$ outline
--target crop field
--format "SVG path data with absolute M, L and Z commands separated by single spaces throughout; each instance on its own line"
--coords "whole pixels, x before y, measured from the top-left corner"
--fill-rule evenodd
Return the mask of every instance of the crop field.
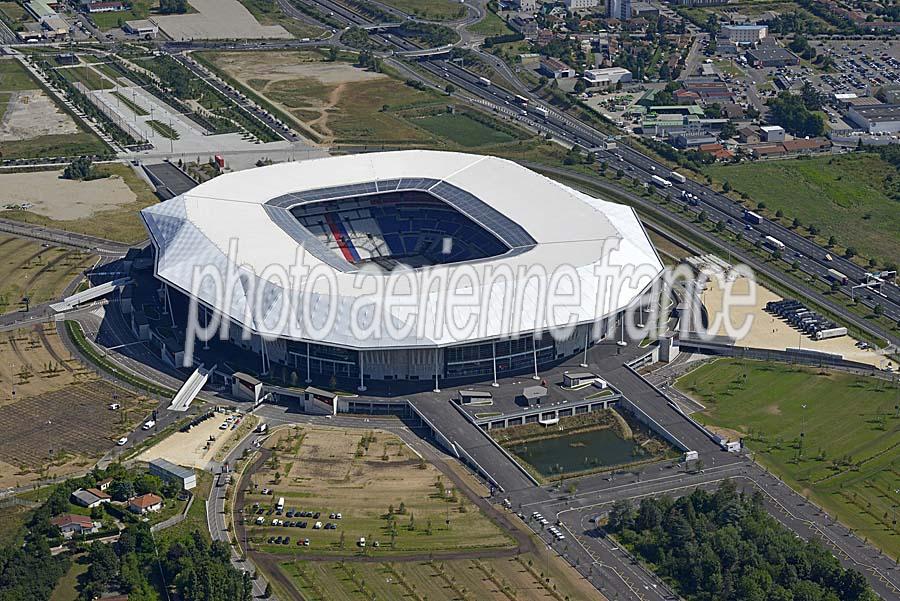
M 736 165 L 719 165 L 710 167 L 705 171 L 719 182 L 728 181 L 733 190 L 749 194 L 753 203 L 764 202 L 766 217 L 773 218 L 779 209 L 784 213 L 783 223 L 788 226 L 796 216 L 804 227 L 811 224 L 818 226 L 825 241 L 833 235 L 840 247 L 855 247 L 860 255 L 885 261 L 894 260 L 900 255 L 900 213 L 897 209 L 897 201 L 890 198 L 889 192 L 897 176 L 896 169 L 876 155 L 865 153 L 854 153 L 843 156 L 747 163 Z
M 434 467 L 423 460 L 396 436 L 382 431 L 361 431 L 320 427 L 304 427 L 278 431 L 265 445 L 273 449 L 273 455 L 259 472 L 252 475 L 253 492 L 246 495 L 244 511 L 252 547 L 258 550 L 288 555 L 309 553 L 351 557 L 366 552 L 387 556 L 398 553 L 454 552 L 463 550 L 512 548 L 513 541 L 484 515 Z M 285 497 L 285 512 L 301 511 L 320 512 L 320 517 L 280 518 L 294 522 L 307 521 L 307 527 L 271 526 L 275 514 L 267 513 L 279 497 Z M 290 545 L 268 544 L 269 537 L 288 535 L 294 540 Z M 316 521 L 336 523 L 336 530 L 314 529 Z M 370 541 L 367 549 L 360 549 L 356 544 L 361 536 Z M 310 547 L 297 546 L 298 538 L 310 538 Z M 342 512 L 342 520 L 329 519 L 331 512 Z M 257 516 L 265 519 L 265 525 L 255 526 Z M 273 495 L 261 495 L 263 488 L 273 489 Z M 375 540 L 381 544 L 378 549 L 371 548 Z M 259 509 L 255 510 L 252 503 L 260 503 Z
M 488 10 L 483 18 L 473 26 L 469 27 L 470 32 L 487 36 L 492 36 L 508 34 L 513 32 L 499 16 L 492 11 Z
M 115 241 L 133 243 L 146 239 L 147 234 L 138 213 L 141 209 L 158 202 L 158 198 L 148 184 L 127 165 L 116 163 L 96 165 L 96 172 L 120 179 L 127 188 L 128 196 L 127 202 L 121 202 L 120 198 L 102 198 L 98 196 L 94 201 L 98 208 L 84 213 L 80 211 L 72 217 L 60 215 L 53 217 L 26 210 L 2 211 L 0 215 L 4 218 L 47 226 Z M 107 180 L 101 180 L 78 183 L 83 187 Z
M 449 149 L 468 149 L 491 146 L 491 153 L 525 137 L 487 116 L 476 119 L 458 110 L 456 114 L 445 114 L 449 98 L 433 91 L 416 89 L 388 73 L 379 73 L 357 67 L 347 62 L 326 62 L 321 54 L 313 52 L 227 52 L 202 54 L 212 66 L 288 116 L 314 139 L 324 144 L 413 146 Z
M 35 304 L 58 298 L 65 286 L 84 270 L 93 265 L 96 257 L 80 251 L 56 247 L 49 247 L 27 239 L 0 236 L 0 313 L 18 309 L 21 299 L 26 296 Z
M 900 388 L 887 382 L 836 372 L 761 362 L 719 359 L 694 371 L 678 380 L 677 387 L 706 405 L 707 410 L 696 416 L 703 422 L 744 437 L 745 442 L 756 454 L 756 458 L 788 483 L 893 557 L 900 555 L 900 530 L 896 521 L 900 515 L 900 496 L 897 485 L 900 473 Z
M 602 595 L 566 566 L 556 561 L 550 564 L 549 583 L 541 577 L 547 568 L 545 560 L 528 555 L 504 559 L 474 559 L 470 560 L 363 563 L 294 562 L 283 564 L 283 568 L 308 601 L 368 601 L 372 599 L 409 599 L 413 601 L 543 601 L 565 600 L 594 601 L 603 599 Z

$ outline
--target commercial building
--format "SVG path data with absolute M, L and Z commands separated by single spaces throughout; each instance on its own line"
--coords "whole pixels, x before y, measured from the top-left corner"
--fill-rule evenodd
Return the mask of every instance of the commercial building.
M 149 473 L 165 480 L 178 482 L 184 490 L 190 490 L 196 487 L 196 475 L 193 469 L 183 467 L 161 458 L 157 458 L 149 462 Z
M 801 59 L 785 48 L 776 45 L 768 44 L 764 44 L 752 49 L 748 50 L 746 54 L 748 61 L 754 66 L 758 68 L 769 68 L 799 65 Z
M 583 79 L 588 87 L 608 87 L 616 85 L 618 83 L 626 83 L 632 81 L 632 73 L 627 69 L 620 67 L 609 67 L 611 68 L 594 69 L 586 70 L 583 75 Z
M 782 127 L 773 125 L 771 126 L 763 126 L 759 128 L 762 134 L 760 142 L 761 141 L 768 143 L 777 143 L 784 142 L 785 138 L 785 131 Z
M 559 60 L 551 57 L 542 57 L 540 63 L 539 72 L 548 77 L 553 79 L 570 78 L 575 76 L 575 71 L 566 64 Z
M 143 37 L 155 37 L 158 35 L 159 29 L 155 23 L 149 20 L 133 20 L 125 22 L 123 28 L 127 33 Z
M 881 104 L 879 105 L 857 106 L 851 106 L 847 113 L 847 117 L 855 124 L 870 134 L 889 133 L 893 133 L 900 132 L 900 104 Z
M 260 373 L 284 366 L 305 381 L 331 388 L 381 386 L 400 379 L 404 387 L 486 380 L 499 375 L 530 374 L 569 358 L 612 333 L 623 310 L 646 293 L 664 267 L 632 208 L 596 199 L 504 159 L 460 153 L 415 150 L 351 155 L 280 164 L 222 175 L 170 200 L 145 208 L 141 213 L 153 244 L 155 277 L 161 284 L 178 330 L 185 329 L 191 303 L 208 319 L 221 318 L 233 355 L 259 361 Z M 572 275 L 575 294 L 566 295 L 566 310 L 549 310 L 540 292 L 561 269 Z M 196 281 L 197 268 L 240 279 L 241 284 L 225 291 L 207 280 Z M 599 294 L 608 281 L 615 281 L 615 294 Z M 626 271 L 648 274 L 641 278 L 626 278 Z M 286 277 L 275 276 L 273 269 L 284 270 Z M 202 357 L 202 343 L 193 350 Z M 595 273 L 603 263 L 603 278 Z
M 736 44 L 757 44 L 767 36 L 768 30 L 766 25 L 726 25 L 722 27 L 719 35 L 723 39 Z

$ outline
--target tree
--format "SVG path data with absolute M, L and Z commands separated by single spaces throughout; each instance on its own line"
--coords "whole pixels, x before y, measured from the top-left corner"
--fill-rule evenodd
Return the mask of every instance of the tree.
M 64 179 L 75 180 L 86 180 L 91 178 L 92 174 L 92 161 L 86 157 L 79 157 L 67 166 L 64 171 L 62 176 Z
M 730 184 L 726 179 L 723 183 L 723 191 L 726 193 L 731 192 L 732 188 Z
M 159 11 L 163 14 L 183 14 L 187 12 L 188 8 L 187 0 L 160 0 L 159 5 Z
M 445 92 L 449 95 L 450 95 L 456 92 L 456 87 L 452 84 L 447 84 L 445 87 Z
M 846 249 L 844 254 L 846 258 L 850 259 L 856 256 L 857 255 L 857 251 L 855 247 L 851 246 Z

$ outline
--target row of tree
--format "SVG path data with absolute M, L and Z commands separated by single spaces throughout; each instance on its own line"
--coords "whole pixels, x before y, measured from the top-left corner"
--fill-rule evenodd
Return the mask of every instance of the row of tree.
M 655 499 L 645 498 L 636 509 L 627 502 L 618 502 L 611 508 L 607 528 L 628 548 L 652 565 L 663 578 L 674 583 L 681 594 L 690 601 L 875 601 L 877 597 L 859 571 L 843 569 L 836 558 L 818 541 L 804 541 L 782 526 L 766 511 L 760 491 L 749 496 L 739 493 L 732 481 L 725 481 L 714 494 L 698 489 L 689 495 L 675 500 L 665 497 Z

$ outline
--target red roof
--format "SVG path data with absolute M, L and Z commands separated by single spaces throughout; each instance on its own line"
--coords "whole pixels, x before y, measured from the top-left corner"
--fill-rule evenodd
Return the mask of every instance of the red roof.
M 50 523 L 60 528 L 69 525 L 75 524 L 79 526 L 83 529 L 89 529 L 93 527 L 93 522 L 89 516 L 74 514 L 63 514 L 50 519 Z
M 722 145 L 718 143 L 710 143 L 706 144 L 701 144 L 698 149 L 702 152 L 707 152 L 711 153 L 719 151 L 723 149 Z
M 162 498 L 152 493 L 148 493 L 143 495 L 132 498 L 129 502 L 130 505 L 141 509 L 147 509 L 162 502 Z
M 109 495 L 102 491 L 96 488 L 89 488 L 85 490 L 102 500 L 111 499 Z

